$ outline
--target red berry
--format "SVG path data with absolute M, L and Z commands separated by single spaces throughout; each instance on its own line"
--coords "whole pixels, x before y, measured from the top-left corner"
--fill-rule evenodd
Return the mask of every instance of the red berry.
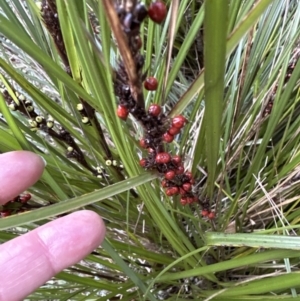
M 177 135 L 180 131 L 180 128 L 172 127 L 170 127 L 169 131 L 168 129 L 169 134 L 173 135 Z
M 146 90 L 153 91 L 157 90 L 158 84 L 158 82 L 156 78 L 154 77 L 148 77 L 144 82 L 144 87 Z
M 152 153 L 156 152 L 155 151 L 153 148 L 149 148 L 147 149 L 149 154 Z
M 25 203 L 29 201 L 31 198 L 31 194 L 27 193 L 22 195 L 21 195 L 19 199 L 21 203 Z
M 188 172 L 185 172 L 185 175 L 190 179 L 194 178 L 193 177 L 192 173 L 190 171 L 186 171 Z
M 174 179 L 175 175 L 175 171 L 171 170 L 169 172 L 168 170 L 165 174 L 165 178 L 168 180 L 170 180 Z
M 158 117 L 161 112 L 161 106 L 160 106 L 156 104 L 152 104 L 152 106 L 151 104 L 148 110 L 148 113 L 153 116 Z
M 146 142 L 144 138 L 140 139 L 139 143 L 142 148 L 147 148 L 147 146 Z
M 181 166 L 178 166 L 175 172 L 177 173 L 175 174 L 183 174 L 184 173 L 184 169 L 183 165 L 179 165 Z
M 181 187 L 179 187 L 179 192 L 182 196 L 186 195 L 186 191 Z
M 191 184 L 194 184 L 195 182 L 195 181 L 191 172 L 187 171 L 185 174 L 187 178 L 188 176 L 188 180 L 189 179 Z
M 166 143 L 170 143 L 174 140 L 174 136 L 170 134 L 167 132 L 163 134 L 163 139 Z
M 187 198 L 187 203 L 189 204 L 193 204 L 191 203 L 195 202 L 195 198 L 193 197 L 187 197 L 186 200 Z
M 161 183 L 162 187 L 167 187 L 168 185 L 168 183 L 164 178 Z
M 172 160 L 174 163 L 178 165 L 181 164 L 181 157 L 178 155 L 174 155 L 172 158 Z
M 143 159 L 140 159 L 139 163 L 141 167 L 145 167 L 147 163 L 147 160 L 145 158 L 141 158 Z
M 191 190 L 192 186 L 190 183 L 184 183 L 182 186 L 183 189 L 187 192 L 189 192 Z
M 167 10 L 166 6 L 163 2 L 159 1 L 155 1 L 157 2 L 152 2 L 149 7 L 148 12 L 150 18 L 153 22 L 157 23 L 161 23 L 165 18 L 167 14 Z
M 178 187 L 171 187 L 166 190 L 166 195 L 168 196 L 172 196 L 178 193 L 179 191 Z
M 183 205 L 183 206 L 187 204 L 187 198 L 186 197 L 182 197 L 180 201 L 181 205 Z
M 215 212 L 211 211 L 212 212 L 209 212 L 208 217 L 210 220 L 211 218 L 211 220 L 215 218 Z
M 208 216 L 210 212 L 207 210 L 203 209 L 201 212 L 201 215 L 204 217 Z
M 175 117 L 172 120 L 172 127 L 178 128 L 181 129 L 187 121 L 185 117 L 181 115 L 179 115 Z
M 163 153 L 159 153 L 157 154 L 155 159 L 156 163 L 161 164 L 165 164 L 170 162 L 171 158 L 170 154 L 165 152 L 161 152 Z
M 127 108 L 125 106 L 119 105 L 117 109 L 117 116 L 122 119 L 125 120 L 127 119 L 129 112 Z

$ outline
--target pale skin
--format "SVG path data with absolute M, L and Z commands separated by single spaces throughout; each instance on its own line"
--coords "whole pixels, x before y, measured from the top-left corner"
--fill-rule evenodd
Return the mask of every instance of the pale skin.
M 86 210 L 82 210 L 57 219 L 19 237 L 0 245 L 0 301 L 21 301 L 36 289 L 42 285 L 53 276 L 62 270 L 78 262 L 100 245 L 104 239 L 105 233 L 105 225 L 99 215 L 91 211 Z M 38 156 L 30 152 L 24 151 L 17 151 L 0 155 L 0 204 L 4 204 L 31 186 L 39 179 L 43 172 L 44 168 L 43 160 Z

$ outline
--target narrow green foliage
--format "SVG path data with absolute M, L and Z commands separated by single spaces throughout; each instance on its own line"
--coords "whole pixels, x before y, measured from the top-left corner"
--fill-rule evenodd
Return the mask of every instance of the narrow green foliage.
M 219 150 L 221 131 L 222 112 L 224 105 L 223 97 L 224 93 L 225 56 L 226 44 L 226 39 L 228 16 L 228 11 L 229 1 L 210 0 L 205 2 L 204 37 L 204 63 L 206 67 L 205 74 L 205 110 L 204 117 L 205 137 L 207 164 L 208 176 L 208 191 L 209 197 L 213 197 L 214 183 L 216 176 L 216 168 L 219 155 Z
M 270 248 L 281 249 L 300 250 L 300 239 L 299 237 L 276 235 L 271 236 L 269 235 L 243 234 L 237 233 L 233 234 L 213 233 L 207 233 L 206 238 L 206 243 L 212 246 L 217 245 L 221 246 L 223 245 L 244 247 L 247 246 L 257 248 Z
M 0 4 L 0 73 L 0 152 L 30 150 L 46 158 L 47 166 L 41 180 L 28 189 L 32 195 L 30 206 L 25 213 L 12 212 L 12 216 L 0 219 L 0 241 L 4 242 L 62 215 L 83 208 L 95 211 L 104 218 L 107 228 L 107 240 L 83 261 L 65 270 L 30 296 L 29 300 L 87 300 L 108 300 L 122 294 L 122 300 L 268 300 L 290 300 L 297 295 L 299 259 L 299 164 L 300 84 L 299 41 L 300 7 L 298 1 L 249 0 L 167 1 L 167 17 L 160 25 L 147 18 L 142 22 L 138 38 L 134 35 L 138 28 L 128 15 L 123 26 L 142 42 L 137 51 L 145 58 L 139 77 L 154 76 L 158 81 L 158 90 L 152 91 L 140 90 L 144 97 L 146 112 L 151 104 L 160 104 L 164 114 L 162 128 L 168 132 L 173 117 L 182 114 L 188 121 L 171 143 L 161 144 L 164 151 L 181 156 L 185 171 L 191 171 L 195 180 L 191 194 L 198 196 L 193 204 L 182 206 L 183 187 L 174 182 L 162 189 L 164 170 L 157 174 L 155 169 L 142 169 L 139 165 L 140 158 L 150 158 L 149 149 L 139 147 L 139 140 L 147 133 L 142 118 L 134 118 L 133 110 L 124 120 L 117 117 L 116 109 L 123 100 L 116 97 L 131 88 L 117 38 L 109 22 L 107 7 L 102 0 L 55 0 L 56 12 L 41 10 L 35 1 L 7 0 Z M 167 188 L 181 188 L 181 195 L 167 196 Z

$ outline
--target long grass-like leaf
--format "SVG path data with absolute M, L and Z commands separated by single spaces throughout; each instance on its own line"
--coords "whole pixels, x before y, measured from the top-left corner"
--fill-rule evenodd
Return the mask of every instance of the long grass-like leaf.
M 219 151 L 221 128 L 221 124 L 223 104 L 224 85 L 225 63 L 226 37 L 227 32 L 228 12 L 229 1 L 214 1 L 210 0 L 205 2 L 205 15 L 204 24 L 205 36 L 204 41 L 205 45 L 204 50 L 205 76 L 205 104 L 204 123 L 206 139 L 206 150 L 208 174 L 208 189 L 210 197 L 212 197 L 214 188 L 214 183 L 216 175 L 216 168 L 219 155 Z

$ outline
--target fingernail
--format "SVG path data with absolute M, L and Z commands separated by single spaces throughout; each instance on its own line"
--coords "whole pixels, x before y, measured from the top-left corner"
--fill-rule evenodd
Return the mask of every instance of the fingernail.
M 44 164 L 45 168 L 47 166 L 47 162 L 44 157 L 43 157 L 39 155 L 39 156 L 42 160 Z

